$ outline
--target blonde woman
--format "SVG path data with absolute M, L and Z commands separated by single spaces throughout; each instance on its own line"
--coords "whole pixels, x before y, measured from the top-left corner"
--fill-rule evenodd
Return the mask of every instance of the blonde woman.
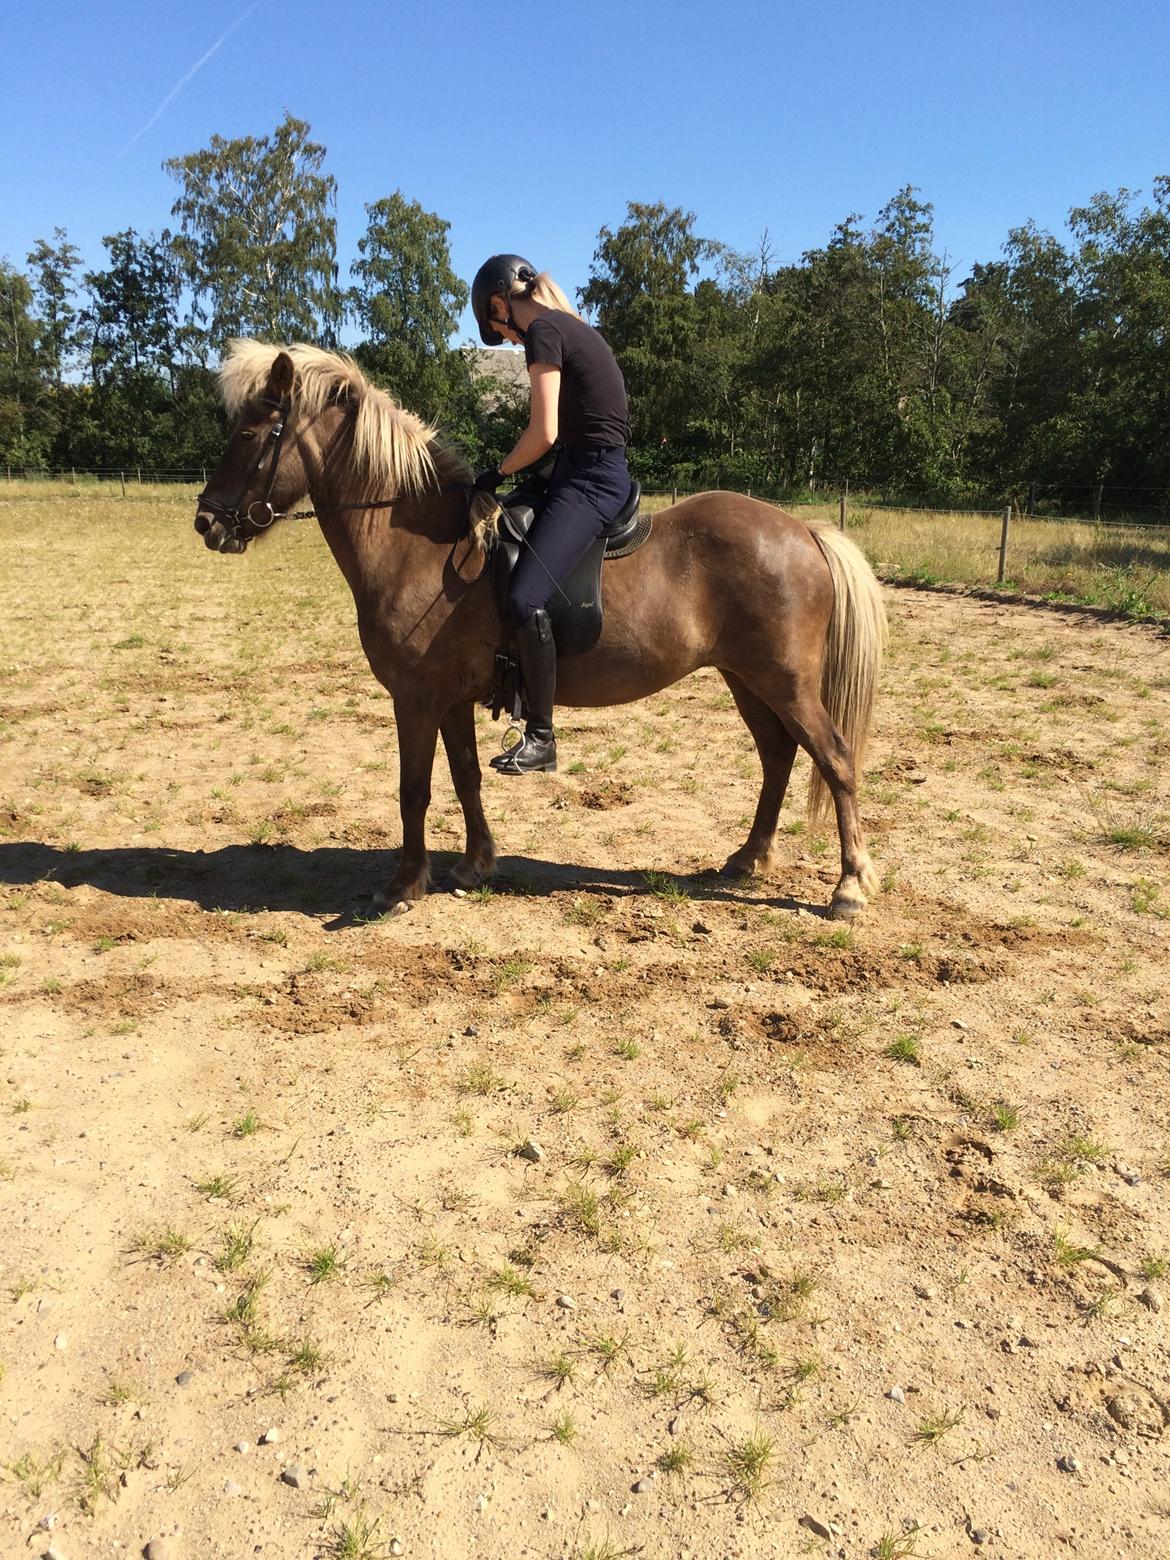
M 472 307 L 485 345 L 524 344 L 530 382 L 530 416 L 527 428 L 500 465 L 478 475 L 475 487 L 494 493 L 503 480 L 540 460 L 558 440 L 561 445 L 546 504 L 533 527 L 511 582 L 506 627 L 515 636 L 529 714 L 523 741 L 491 762 L 500 773 L 512 775 L 557 769 L 553 718 L 556 677 L 556 651 L 546 605 L 559 584 L 626 504 L 631 485 L 625 457 L 629 427 L 626 391 L 619 366 L 604 339 L 578 316 L 557 284 L 518 255 L 495 255 L 479 269 L 472 286 Z

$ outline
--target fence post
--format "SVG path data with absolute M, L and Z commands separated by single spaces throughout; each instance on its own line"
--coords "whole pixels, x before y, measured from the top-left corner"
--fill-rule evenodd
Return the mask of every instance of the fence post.
M 1097 486 L 1095 494 L 1093 515 L 1094 523 L 1098 523 L 1100 518 L 1104 484 L 1100 481 Z
M 673 505 L 677 503 L 678 496 L 677 491 L 677 486 L 672 484 L 671 495 L 671 504 Z
M 844 533 L 846 529 L 848 496 L 849 484 L 847 481 L 839 498 L 839 529 Z
M 71 468 L 71 485 L 76 486 L 76 473 L 75 468 Z
M 142 473 L 140 465 L 137 469 L 137 480 L 139 485 L 143 484 L 142 483 Z
M 120 471 L 119 473 L 121 489 L 121 495 L 124 500 L 126 496 L 125 487 L 125 476 L 124 471 Z
M 205 465 L 202 469 L 202 482 L 205 490 L 207 483 L 207 476 L 206 469 Z
M 1006 557 L 1012 506 L 1008 505 L 1003 513 L 998 565 L 997 584 L 1003 584 L 1005 579 Z

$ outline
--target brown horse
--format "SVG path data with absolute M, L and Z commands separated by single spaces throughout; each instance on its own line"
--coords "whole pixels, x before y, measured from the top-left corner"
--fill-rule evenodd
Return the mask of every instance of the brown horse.
M 395 876 L 375 902 L 396 913 L 427 893 L 429 873 L 424 827 L 437 737 L 442 736 L 466 825 L 466 848 L 452 875 L 463 888 L 482 882 L 495 868 L 495 850 L 483 810 L 473 708 L 489 694 L 501 628 L 485 564 L 484 539 L 497 511 L 485 494 L 469 509 L 470 473 L 462 458 L 439 443 L 433 430 L 368 382 L 351 360 L 312 347 L 236 342 L 219 371 L 226 407 L 236 420 L 227 451 L 200 498 L 195 525 L 213 550 L 241 552 L 307 492 L 329 546 L 354 595 L 360 638 L 373 673 L 392 695 L 398 731 L 403 847 Z M 764 781 L 750 834 L 722 870 L 748 876 L 767 864 L 797 746 L 814 760 L 810 811 L 823 816 L 830 793 L 841 845 L 841 870 L 829 914 L 844 919 L 859 913 L 877 884 L 857 815 L 856 778 L 873 704 L 886 624 L 879 587 L 861 552 L 837 530 L 805 523 L 751 498 L 720 492 L 693 496 L 654 516 L 652 536 L 636 554 L 604 565 L 604 631 L 594 648 L 558 666 L 558 703 L 596 708 L 644 698 L 707 665 L 723 675 L 760 753 Z

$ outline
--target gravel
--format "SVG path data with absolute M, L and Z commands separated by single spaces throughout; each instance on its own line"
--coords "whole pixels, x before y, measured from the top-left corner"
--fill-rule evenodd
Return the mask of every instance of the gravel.
M 186 1369 L 177 1374 L 175 1381 L 178 1386 L 184 1388 L 190 1385 L 193 1380 L 193 1373 Z

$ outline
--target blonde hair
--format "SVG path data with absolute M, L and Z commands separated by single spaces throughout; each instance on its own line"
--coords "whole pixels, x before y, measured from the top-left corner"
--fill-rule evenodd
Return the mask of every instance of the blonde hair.
M 510 293 L 510 298 L 529 297 L 538 305 L 580 318 L 578 311 L 573 307 L 566 294 L 548 272 L 540 272 L 533 283 L 528 284 L 517 282 Z
M 368 381 L 352 357 L 303 344 L 281 346 L 250 340 L 232 340 L 219 370 L 220 390 L 229 416 L 236 416 L 246 401 L 263 394 L 276 358 L 283 350 L 292 360 L 294 368 L 293 402 L 304 417 L 313 418 L 331 404 L 350 404 L 354 407 L 353 452 L 356 469 L 371 481 L 415 497 L 445 479 L 470 482 L 470 467 L 460 454 L 442 443 L 433 427 L 395 402 L 391 396 Z

